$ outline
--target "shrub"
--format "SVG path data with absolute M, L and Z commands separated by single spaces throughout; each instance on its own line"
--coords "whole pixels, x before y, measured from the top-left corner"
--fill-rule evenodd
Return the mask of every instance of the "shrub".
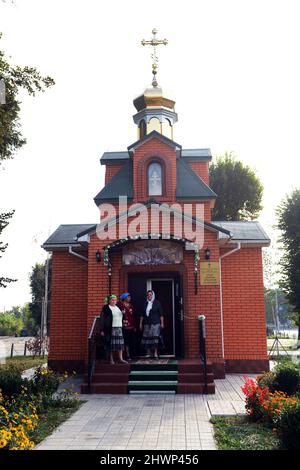
M 22 376 L 21 375 L 21 371 L 17 368 L 13 366 L 7 366 L 9 367 L 4 367 L 0 369 L 0 390 L 2 390 L 3 395 L 7 397 L 11 397 L 12 395 L 20 393 L 23 382 Z
M 36 370 L 32 379 L 28 383 L 29 389 L 30 387 L 30 392 L 36 395 L 51 396 L 57 389 L 61 381 L 61 377 L 50 369 L 40 366 Z
M 284 446 L 288 449 L 299 450 L 300 448 L 300 402 L 298 399 L 296 404 L 289 404 L 283 408 L 278 421 L 278 427 L 281 439 Z
M 257 377 L 257 382 L 261 388 L 268 387 L 270 392 L 281 391 L 289 395 L 293 395 L 299 390 L 300 380 L 300 370 L 298 365 L 294 363 L 288 358 L 286 359 L 282 359 L 276 366 L 273 371 L 267 372 Z
M 294 395 L 297 391 L 299 386 L 300 380 L 300 372 L 296 364 L 289 362 L 285 362 L 278 363 L 274 370 L 275 372 L 275 389 L 280 390 L 290 395 Z
M 36 336 L 36 337 L 31 339 L 27 341 L 27 349 L 33 356 L 34 357 L 41 354 L 42 350 L 43 351 L 47 354 L 48 354 L 49 348 L 49 338 L 45 337 Z
M 274 392 L 276 390 L 276 386 L 275 382 L 276 378 L 276 374 L 274 372 L 270 371 L 268 372 L 266 372 L 260 375 L 256 378 L 258 385 L 262 388 L 268 387 L 268 388 L 270 392 Z
M 245 383 L 242 390 L 246 397 L 246 403 L 245 407 L 248 415 L 251 420 L 256 421 L 262 420 L 264 416 L 264 410 L 262 406 L 264 402 L 269 396 L 269 390 L 267 387 L 263 388 L 258 385 L 254 380 L 247 377 L 245 377 Z
M 290 397 L 285 393 L 281 391 L 276 391 L 273 393 L 269 393 L 269 395 L 262 404 L 262 407 L 264 411 L 265 419 L 268 423 L 273 425 L 277 425 L 278 420 L 280 419 L 280 415 L 283 409 L 288 405 L 292 406 L 297 405 L 298 399 L 294 397 Z

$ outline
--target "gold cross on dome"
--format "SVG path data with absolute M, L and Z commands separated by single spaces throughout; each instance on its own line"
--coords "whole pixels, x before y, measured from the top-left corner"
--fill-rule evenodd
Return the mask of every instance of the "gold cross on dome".
M 141 42 L 142 46 L 149 45 L 153 47 L 153 51 L 151 55 L 152 61 L 153 59 L 152 68 L 153 78 L 152 85 L 157 88 L 158 84 L 156 78 L 158 63 L 158 59 L 156 51 L 156 47 L 159 45 L 165 45 L 169 44 L 167 39 L 160 40 L 156 38 L 156 35 L 158 31 L 154 28 L 152 31 L 153 36 L 151 40 L 146 40 L 144 38 Z

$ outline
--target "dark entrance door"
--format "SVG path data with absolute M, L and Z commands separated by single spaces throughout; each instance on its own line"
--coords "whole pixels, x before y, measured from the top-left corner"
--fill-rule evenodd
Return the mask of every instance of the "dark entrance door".
M 128 274 L 128 291 L 131 293 L 132 301 L 138 321 L 137 325 L 140 323 L 138 317 L 142 314 L 146 298 L 146 293 L 149 288 L 154 290 L 156 297 L 161 303 L 163 308 L 165 319 L 165 328 L 164 337 L 166 349 L 161 353 L 167 355 L 174 355 L 180 358 L 183 354 L 183 337 L 182 300 L 181 285 L 179 273 L 170 272 L 160 273 L 147 273 L 132 273 Z M 138 355 L 142 355 L 146 352 L 140 348 L 141 333 L 137 330 L 137 342 L 136 349 Z
M 175 337 L 174 332 L 174 281 L 171 279 L 152 279 L 148 281 L 148 287 L 154 291 L 156 297 L 160 302 L 162 306 L 163 310 L 164 318 L 164 333 L 163 331 L 165 346 L 164 354 L 171 355 L 175 355 L 175 348 L 174 341 Z

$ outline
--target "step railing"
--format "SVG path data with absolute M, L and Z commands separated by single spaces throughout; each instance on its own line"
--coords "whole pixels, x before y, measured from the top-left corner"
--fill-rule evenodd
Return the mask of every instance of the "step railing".
M 93 322 L 88 339 L 88 393 L 91 393 L 91 385 L 95 367 L 96 359 L 97 346 L 97 342 L 99 338 L 100 332 L 100 317 L 98 316 L 94 318 Z
M 204 375 L 204 393 L 207 394 L 207 381 L 208 383 L 207 376 L 207 369 L 206 348 L 206 336 L 205 321 L 205 317 L 204 315 L 200 315 L 198 316 L 199 326 L 199 343 L 200 357 L 203 363 Z

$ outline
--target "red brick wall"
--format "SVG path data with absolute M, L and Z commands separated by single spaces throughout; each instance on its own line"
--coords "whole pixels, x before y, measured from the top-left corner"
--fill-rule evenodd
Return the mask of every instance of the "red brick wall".
M 209 185 L 209 162 L 196 162 L 190 161 L 188 162 L 192 170 L 208 185 Z
M 224 322 L 225 359 L 234 360 L 242 360 L 267 359 L 266 327 L 264 297 L 263 280 L 262 257 L 261 248 L 242 248 L 242 249 L 226 257 L 222 261 L 223 316 Z
M 184 262 L 187 269 L 187 277 L 185 280 L 185 289 L 184 308 L 185 320 L 184 324 L 185 332 L 185 352 L 187 358 L 199 357 L 199 327 L 197 318 L 199 314 L 204 314 L 206 318 L 206 342 L 208 359 L 215 363 L 223 363 L 222 352 L 221 329 L 220 302 L 220 291 L 219 286 L 200 286 L 200 263 L 198 267 L 198 292 L 195 296 L 194 283 L 194 252 L 184 251 Z M 204 251 L 207 245 L 211 250 L 211 261 L 216 261 L 219 257 L 219 248 L 217 239 L 215 234 L 206 230 L 204 247 L 200 252 L 200 261 L 204 261 Z
M 220 291 L 219 286 L 200 286 L 200 273 L 198 273 L 198 295 L 194 291 L 194 252 L 184 250 L 184 266 L 186 274 L 183 279 L 184 301 L 185 357 L 190 358 L 199 357 L 199 343 L 198 322 L 197 318 L 199 314 L 204 314 L 207 318 L 206 322 L 207 332 L 207 343 L 208 359 L 216 363 L 222 363 L 220 303 Z M 99 240 L 96 235 L 92 235 L 89 247 L 88 288 L 88 298 L 87 331 L 90 330 L 94 316 L 98 314 L 103 304 L 103 299 L 108 295 L 108 267 L 103 265 L 103 261 L 97 263 L 95 256 L 96 251 L 109 243 L 108 242 Z M 111 257 L 113 269 L 111 282 L 112 288 L 112 292 L 118 293 L 127 288 L 122 275 L 122 267 L 121 252 L 114 252 Z M 200 258 L 204 260 L 204 250 L 208 245 L 211 250 L 211 260 L 217 260 L 219 256 L 219 248 L 217 238 L 215 233 L 205 230 L 205 240 L 203 248 L 200 253 Z M 142 270 L 147 273 L 147 266 Z M 162 265 L 158 269 L 163 269 Z M 165 270 L 169 270 L 166 265 Z
M 105 168 L 105 185 L 109 184 L 108 183 L 117 172 L 122 168 L 123 164 L 122 163 L 120 164 L 107 164 Z
M 51 305 L 50 347 L 49 361 L 65 360 L 74 361 L 83 361 L 85 352 L 84 347 L 87 338 L 86 324 L 87 302 L 87 262 L 65 252 L 57 252 L 53 252 L 52 259 Z
M 149 199 L 149 195 L 147 193 L 147 168 L 149 163 L 156 157 L 162 162 L 164 169 L 164 182 L 165 192 L 164 196 L 155 196 L 155 199 L 159 201 L 172 201 L 175 199 L 176 185 L 176 153 L 174 148 L 153 137 L 151 140 L 147 141 L 137 148 L 134 153 L 133 162 L 134 195 L 134 202 L 141 202 Z

